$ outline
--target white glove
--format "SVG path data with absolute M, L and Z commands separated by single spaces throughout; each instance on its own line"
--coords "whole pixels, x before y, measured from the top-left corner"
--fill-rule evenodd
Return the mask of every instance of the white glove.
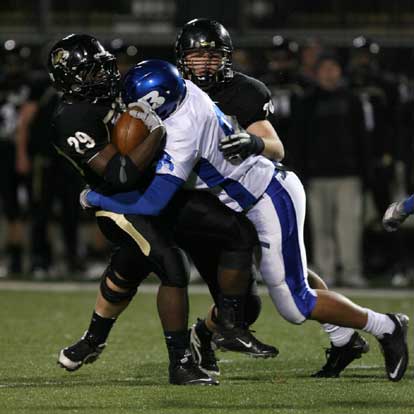
M 92 208 L 95 206 L 90 205 L 87 200 L 87 194 L 92 190 L 88 187 L 81 191 L 79 198 L 80 204 L 83 210 L 86 210 L 90 208 Z
M 162 120 L 152 108 L 146 101 L 139 101 L 128 104 L 128 111 L 129 115 L 137 119 L 142 120 L 145 125 L 151 133 L 158 128 L 163 128 L 165 131 L 165 127 Z
M 387 209 L 384 215 L 382 220 L 383 226 L 387 232 L 391 232 L 396 231 L 405 220 L 408 216 L 408 214 L 404 212 L 402 202 L 393 202 Z

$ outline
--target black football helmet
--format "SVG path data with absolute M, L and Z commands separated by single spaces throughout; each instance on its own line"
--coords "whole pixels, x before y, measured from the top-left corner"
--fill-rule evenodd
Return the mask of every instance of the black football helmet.
M 203 18 L 198 18 L 190 21 L 184 25 L 177 37 L 175 46 L 176 56 L 176 64 L 183 77 L 190 80 L 203 89 L 208 89 L 217 83 L 225 82 L 229 80 L 233 77 L 232 62 L 232 57 L 233 45 L 229 34 L 222 24 L 214 20 Z M 218 69 L 213 73 L 206 71 L 201 75 L 196 75 L 186 59 L 186 55 L 191 52 L 200 51 L 205 51 L 218 52 L 221 56 L 221 63 Z
M 48 61 L 48 66 L 49 74 L 55 88 L 61 91 L 65 94 L 79 98 L 93 101 L 101 99 L 112 99 L 119 95 L 119 83 L 121 76 L 116 64 L 116 60 L 114 56 L 106 50 L 98 40 L 92 36 L 86 35 L 71 34 L 57 42 L 52 48 L 49 54 Z

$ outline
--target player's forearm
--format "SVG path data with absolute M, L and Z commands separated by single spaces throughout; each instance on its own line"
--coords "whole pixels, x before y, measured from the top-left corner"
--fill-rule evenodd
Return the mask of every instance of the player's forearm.
M 262 120 L 254 123 L 249 126 L 246 131 L 257 136 L 261 138 L 264 144 L 264 148 L 261 154 L 262 155 L 272 160 L 276 161 L 280 161 L 285 157 L 284 147 L 276 131 L 272 125 L 268 120 Z
M 111 188 L 118 192 L 128 191 L 135 188 L 140 185 L 140 181 L 143 177 L 143 173 L 149 166 L 158 154 L 162 145 L 163 135 L 161 128 L 155 130 L 139 145 L 128 154 L 124 156 L 119 153 L 115 146 L 111 143 L 104 148 L 89 161 L 89 166 L 98 174 L 104 177 L 106 183 L 110 184 Z
M 137 191 L 133 191 L 129 192 L 116 194 L 111 196 L 105 196 L 101 194 L 94 191 L 89 191 L 86 196 L 87 203 L 91 206 L 100 208 L 103 210 L 109 211 L 120 214 L 133 214 L 134 208 L 138 202 L 142 195 L 142 194 Z
M 115 191 L 123 192 L 135 189 L 140 185 L 140 180 L 143 179 L 143 175 L 137 168 L 134 162 L 130 159 L 128 155 L 123 156 L 117 152 L 108 162 L 103 172 L 103 176 L 106 183 L 110 184 L 111 188 Z
M 156 176 L 143 195 L 136 191 L 128 193 L 118 194 L 111 196 L 105 196 L 93 191 L 87 194 L 87 201 L 91 206 L 98 207 L 104 210 L 111 211 L 120 214 L 132 214 L 156 216 L 159 215 L 182 185 L 183 181 L 174 176 L 164 175 Z
M 282 143 L 279 139 L 279 138 L 276 139 L 272 137 L 271 138 L 265 137 L 261 137 L 265 145 L 264 144 L 264 149 L 261 155 L 262 155 L 272 160 L 277 161 L 282 161 L 285 155 L 284 147 Z
M 127 154 L 140 172 L 144 172 L 151 164 L 155 158 L 159 153 L 162 146 L 165 133 L 165 129 L 161 127 L 151 132 L 145 140 L 139 145 L 132 150 Z

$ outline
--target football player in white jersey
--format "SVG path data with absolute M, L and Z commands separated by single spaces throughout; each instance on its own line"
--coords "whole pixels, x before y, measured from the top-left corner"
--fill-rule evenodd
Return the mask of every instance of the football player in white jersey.
M 273 111 L 272 95 L 267 86 L 257 79 L 240 72 L 233 70 L 232 59 L 233 46 L 230 34 L 222 24 L 215 20 L 203 18 L 197 18 L 186 23 L 177 35 L 175 46 L 177 67 L 184 78 L 190 80 L 207 93 L 212 100 L 225 114 L 236 118 L 243 131 L 223 138 L 221 148 L 225 157 L 240 156 L 244 158 L 257 151 L 256 147 L 264 142 L 264 149 L 261 154 L 274 161 L 281 161 L 284 157 L 284 147 L 270 121 L 269 116 Z M 323 367 L 311 376 L 317 377 L 337 377 L 354 360 L 360 358 L 362 353 L 368 352 L 369 345 L 360 334 L 351 329 L 323 323 L 323 328 L 328 335 L 332 345 L 326 353 L 327 359 Z M 196 359 L 205 371 L 217 373 L 219 369 L 211 343 L 227 351 L 235 351 L 241 346 L 236 338 L 231 342 L 222 340 L 217 333 L 213 335 L 215 326 L 212 320 L 214 308 L 205 319 L 200 319 L 191 327 L 191 346 Z M 191 253 L 191 258 L 197 262 L 197 268 L 211 268 L 210 262 L 214 262 L 214 255 L 210 254 L 208 258 L 203 258 L 204 249 L 199 249 L 199 243 L 195 242 L 185 248 Z M 308 269 L 308 282 L 313 289 L 329 289 L 320 277 Z M 203 278 L 209 286 L 210 291 L 215 288 L 214 277 L 206 278 L 207 272 L 201 272 Z M 252 316 L 248 321 L 253 324 L 259 314 L 250 307 L 247 313 Z
M 122 214 L 159 215 L 180 187 L 184 187 L 212 192 L 226 205 L 236 211 L 243 211 L 253 223 L 257 231 L 262 248 L 260 270 L 274 305 L 282 316 L 291 323 L 300 324 L 309 319 L 365 331 L 374 335 L 378 340 L 383 350 L 387 375 L 391 381 L 399 381 L 405 373 L 408 362 L 408 349 L 406 339 L 408 327 L 408 316 L 401 314 L 382 314 L 355 304 L 343 296 L 329 290 L 311 289 L 308 283 L 306 253 L 303 238 L 303 229 L 305 214 L 305 193 L 299 178 L 292 172 L 282 170 L 260 154 L 264 149 L 264 143 L 257 142 L 252 154 L 246 158 L 237 156 L 227 160 L 219 149 L 220 141 L 236 132 L 237 125 L 232 124 L 204 92 L 191 82 L 183 80 L 175 67 L 164 61 L 145 61 L 137 65 L 129 71 L 125 78 L 123 97 L 131 115 L 139 117 L 140 113 L 134 110 L 134 104 L 141 99 L 147 101 L 164 121 L 167 132 L 167 137 L 163 155 L 158 162 L 154 179 L 144 193 L 135 192 L 107 197 L 91 191 L 85 195 L 89 204 Z M 175 111 L 166 118 L 162 114 L 174 98 L 174 90 L 181 88 L 185 82 L 186 94 Z

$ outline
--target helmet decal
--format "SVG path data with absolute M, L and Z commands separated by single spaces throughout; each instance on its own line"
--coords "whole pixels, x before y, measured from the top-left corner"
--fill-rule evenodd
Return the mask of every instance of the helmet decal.
M 67 61 L 69 57 L 69 52 L 63 48 L 59 48 L 52 52 L 51 59 L 53 66 L 56 67 L 59 65 L 65 66 L 67 65 Z
M 163 105 L 166 99 L 162 96 L 161 97 L 159 91 L 155 90 L 153 90 L 141 98 L 139 99 L 146 101 L 152 108 L 154 110 L 158 108 Z M 165 92 L 168 94 L 169 90 Z
M 215 48 L 216 46 L 216 42 L 214 41 L 209 42 L 205 41 L 201 41 L 199 42 L 195 42 L 195 46 L 196 48 L 205 47 Z

